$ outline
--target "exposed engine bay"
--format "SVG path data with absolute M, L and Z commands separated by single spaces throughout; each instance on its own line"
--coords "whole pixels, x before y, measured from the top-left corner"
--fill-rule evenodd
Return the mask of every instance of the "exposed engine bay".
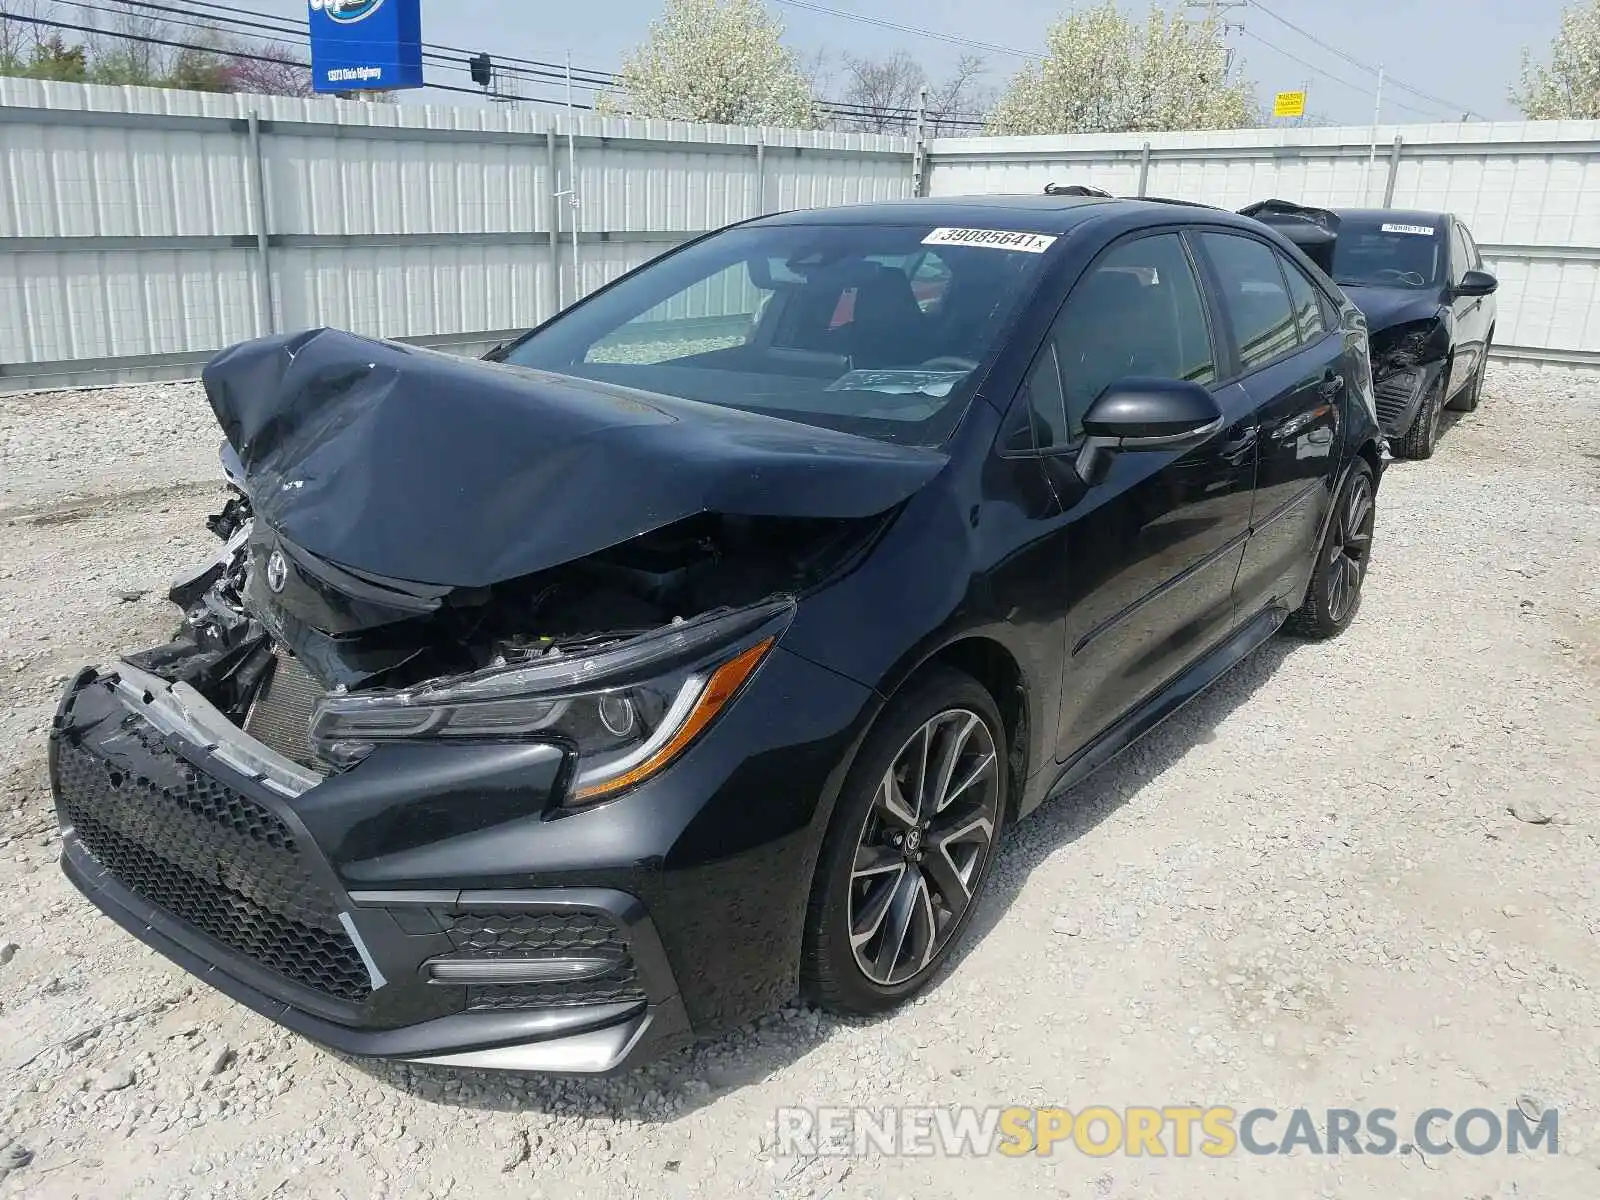
M 234 481 L 233 496 L 206 524 L 224 543 L 217 556 L 173 583 L 168 596 L 185 614 L 170 643 L 126 656 L 128 663 L 172 682 L 186 682 L 235 723 L 244 726 L 275 671 L 300 670 L 320 693 L 358 694 L 364 690 L 411 688 L 477 671 L 601 649 L 689 619 L 747 607 L 769 597 L 801 592 L 842 568 L 867 545 L 882 520 L 747 517 L 701 514 L 572 563 L 488 587 L 424 589 L 421 600 L 431 611 L 353 629 L 332 631 L 290 618 L 269 600 L 257 576 L 264 573 L 251 501 Z M 343 623 L 333 610 L 329 626 Z

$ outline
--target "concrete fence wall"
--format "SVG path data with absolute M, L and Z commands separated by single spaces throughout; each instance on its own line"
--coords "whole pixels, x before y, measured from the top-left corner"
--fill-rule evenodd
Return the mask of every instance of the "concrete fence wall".
M 1469 225 L 1490 268 L 1501 278 L 1496 351 L 1503 357 L 1600 367 L 1600 122 L 1533 122 L 1397 126 L 1366 128 L 1282 129 L 1152 135 L 937 139 L 928 145 L 932 195 L 1039 192 L 1046 183 L 1087 183 L 1123 195 L 1146 195 L 1198 201 L 1233 209 L 1270 197 L 1323 206 L 1386 206 L 1455 212 Z
M 763 212 L 934 194 L 1037 193 L 1047 182 L 1096 184 L 1118 194 L 1177 197 L 1235 208 L 1267 196 L 1330 205 L 1380 204 L 1455 211 L 1469 223 L 1502 284 L 1497 342 L 1503 356 L 1600 367 L 1600 122 L 1403 126 L 1367 129 L 1286 129 L 1160 135 L 935 139 L 920 149 L 908 138 L 582 117 L 569 133 L 563 116 L 546 110 L 423 106 L 208 94 L 0 79 L 0 390 L 193 376 L 214 351 L 255 334 L 326 325 L 474 353 L 538 321 L 627 269 L 701 232 Z
M 762 212 L 904 197 L 912 192 L 913 145 L 905 138 L 582 117 L 569 137 L 564 115 L 529 109 L 445 108 L 76 85 L 0 77 L 0 390 L 194 375 L 216 349 L 262 333 L 325 325 L 467 351 L 480 351 L 652 256 L 699 233 Z

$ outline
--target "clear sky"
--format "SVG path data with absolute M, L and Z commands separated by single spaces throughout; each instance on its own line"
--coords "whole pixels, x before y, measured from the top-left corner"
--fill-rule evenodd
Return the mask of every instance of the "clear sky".
M 1245 34 L 1229 36 L 1248 74 L 1265 95 L 1310 84 L 1310 107 L 1316 115 L 1340 124 L 1363 125 L 1371 121 L 1375 77 L 1267 15 L 1274 12 L 1351 58 L 1385 66 L 1394 78 L 1448 103 L 1448 107 L 1393 86 L 1385 90 L 1384 121 L 1456 120 L 1469 108 L 1479 119 L 1515 119 L 1506 91 L 1518 77 L 1521 48 L 1531 46 L 1542 57 L 1557 29 L 1565 0 L 1261 0 L 1267 11 L 1252 7 L 1229 9 L 1227 20 L 1245 25 Z M 576 66 L 614 70 L 660 10 L 662 0 L 423 0 L 425 41 L 557 62 L 570 50 Z M 1038 50 L 1049 21 L 1075 4 L 1053 0 L 814 0 L 823 7 L 1020 50 Z M 808 58 L 818 51 L 876 57 L 904 48 L 937 76 L 967 47 L 768 0 L 785 23 L 788 43 Z M 990 83 L 1000 85 L 1025 61 L 1014 55 L 989 52 Z M 302 16 L 305 0 L 241 0 L 239 7 Z M 467 76 L 430 65 L 429 78 L 464 84 Z M 837 78 L 821 91 L 837 99 L 843 86 Z M 1125 8 L 1142 9 L 1142 0 L 1121 0 Z

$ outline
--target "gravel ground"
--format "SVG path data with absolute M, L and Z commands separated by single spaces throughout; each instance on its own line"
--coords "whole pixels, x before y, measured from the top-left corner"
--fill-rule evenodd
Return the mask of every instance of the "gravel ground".
M 497 1197 L 769 1195 L 779 1197 L 1038 1195 L 1093 1197 L 1594 1197 L 1600 1187 L 1600 963 L 1596 809 L 1600 779 L 1600 380 L 1497 367 L 1482 409 L 1451 427 L 1432 462 L 1395 466 L 1380 492 L 1379 540 L 1362 612 L 1346 637 L 1324 646 L 1275 641 L 1140 747 L 1013 831 L 961 960 L 926 997 L 887 1020 L 847 1023 L 795 1007 L 626 1078 L 579 1082 L 454 1075 L 351 1063 L 285 1034 L 167 964 L 91 910 L 60 877 L 41 749 L 55 695 L 68 670 L 165 636 L 174 616 L 160 595 L 169 574 L 211 546 L 200 519 L 215 506 L 215 429 L 193 384 L 0 398 L 0 1172 L 0 1194 L 46 1197 Z M 1506 1109 L 1519 1102 L 1560 1109 L 1560 1155 L 1094 1159 L 1069 1149 L 1048 1158 L 775 1157 L 773 1111 L 783 1104 L 1211 1104 L 1399 1109 L 1403 1122 L 1427 1107 Z

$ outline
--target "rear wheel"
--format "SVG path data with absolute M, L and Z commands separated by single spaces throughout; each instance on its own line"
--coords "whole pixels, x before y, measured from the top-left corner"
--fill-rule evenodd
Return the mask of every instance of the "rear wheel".
M 1363 460 L 1351 471 L 1338 498 L 1314 567 L 1312 579 L 1302 606 L 1290 618 L 1286 626 L 1289 631 L 1312 639 L 1326 639 L 1340 634 L 1355 616 L 1370 556 L 1375 518 L 1375 491 L 1371 467 Z
M 1449 371 L 1446 367 L 1421 401 L 1410 426 L 1394 446 L 1396 456 L 1401 458 L 1423 460 L 1430 458 L 1435 451 L 1442 412 L 1445 381 Z
M 929 984 L 967 924 L 988 875 L 1007 803 L 1003 724 L 990 694 L 970 676 L 940 669 L 898 697 L 862 751 L 841 795 L 826 839 L 807 914 L 802 980 L 807 999 L 834 1012 L 872 1014 L 891 1009 Z

